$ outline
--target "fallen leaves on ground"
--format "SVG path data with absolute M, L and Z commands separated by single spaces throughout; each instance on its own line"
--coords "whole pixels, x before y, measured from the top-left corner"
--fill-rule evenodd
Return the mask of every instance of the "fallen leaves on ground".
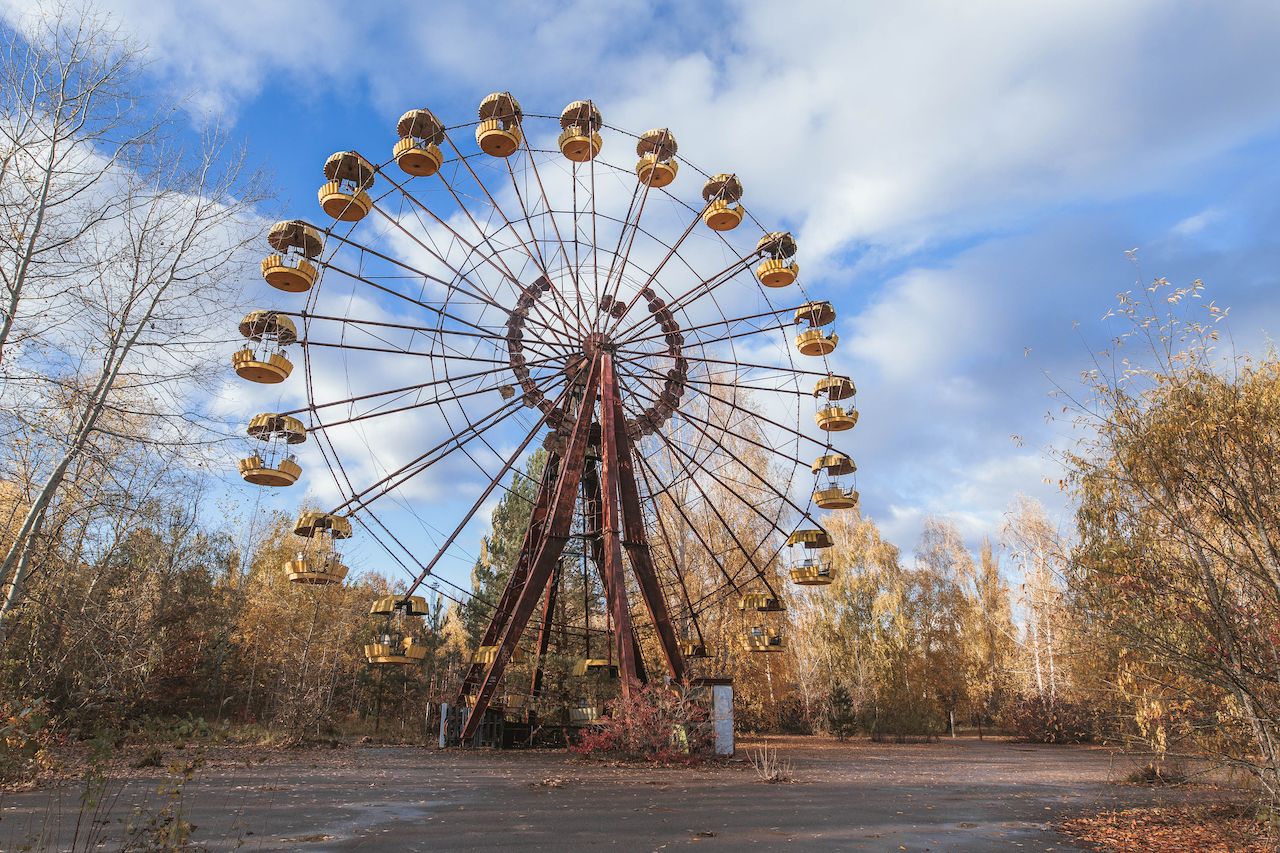
M 1092 843 L 1102 850 L 1129 853 L 1166 853 L 1174 850 L 1210 853 L 1271 853 L 1277 849 L 1274 842 L 1261 837 L 1263 829 L 1247 808 L 1232 803 L 1198 806 L 1146 807 L 1103 812 L 1096 815 L 1068 820 L 1058 826 L 1062 831 L 1080 840 Z

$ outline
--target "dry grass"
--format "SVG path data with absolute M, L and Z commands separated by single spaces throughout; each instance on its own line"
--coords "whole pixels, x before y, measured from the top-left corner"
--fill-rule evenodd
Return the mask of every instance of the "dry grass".
M 777 749 L 763 746 L 749 752 L 749 758 L 757 776 L 758 781 L 773 784 L 790 782 L 794 781 L 790 761 L 780 758 Z

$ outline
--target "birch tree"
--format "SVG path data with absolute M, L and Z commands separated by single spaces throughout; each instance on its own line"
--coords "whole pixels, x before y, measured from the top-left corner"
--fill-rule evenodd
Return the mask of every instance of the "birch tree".
M 130 136 L 128 118 L 137 53 L 100 19 L 63 10 L 38 17 L 28 31 L 10 33 L 3 79 L 23 83 L 6 92 L 10 140 L 19 140 L 10 154 L 3 188 L 8 247 L 1 249 L 9 306 L 4 321 L 4 423 L 10 435 L 21 432 L 42 448 L 24 494 L 25 514 L 13 529 L 0 568 L 0 633 L 19 599 L 52 507 L 72 483 L 68 478 L 82 459 L 110 459 L 103 444 L 124 441 L 171 447 L 195 446 L 210 439 L 200 416 L 200 398 L 218 375 L 211 368 L 228 336 L 217 325 L 230 323 L 249 242 L 256 236 L 254 205 L 263 197 L 256 177 L 244 174 L 241 161 L 211 137 L 195 151 L 173 143 L 153 128 Z M 119 137 L 124 140 L 102 151 L 99 142 Z
M 1280 796 L 1280 560 L 1280 366 L 1274 351 L 1259 360 L 1217 354 L 1217 325 L 1227 312 L 1203 299 L 1201 282 L 1178 288 L 1162 280 L 1122 298 L 1117 313 L 1125 329 L 1115 342 L 1117 370 L 1095 369 L 1084 376 L 1094 396 L 1076 409 L 1093 436 L 1067 458 L 1079 500 L 1079 541 L 1069 579 L 1072 596 L 1085 617 L 1119 642 L 1121 666 L 1115 681 L 1135 705 L 1134 719 L 1145 738 L 1162 749 L 1177 742 L 1252 773 L 1271 798 Z

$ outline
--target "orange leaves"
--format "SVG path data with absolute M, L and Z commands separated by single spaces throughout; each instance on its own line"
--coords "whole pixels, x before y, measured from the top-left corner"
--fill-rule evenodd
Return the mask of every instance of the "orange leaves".
M 1243 809 L 1229 803 L 1209 806 L 1150 807 L 1112 811 L 1066 821 L 1058 827 L 1065 833 L 1098 846 L 1103 850 L 1130 853 L 1162 853 L 1179 850 L 1207 853 L 1267 853 L 1275 848 L 1262 837 L 1261 826 Z

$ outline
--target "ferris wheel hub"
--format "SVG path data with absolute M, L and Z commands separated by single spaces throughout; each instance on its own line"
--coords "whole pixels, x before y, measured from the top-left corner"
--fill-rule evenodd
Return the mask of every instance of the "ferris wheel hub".
M 609 334 L 602 332 L 594 332 L 587 335 L 583 341 L 583 352 L 588 359 L 593 359 L 600 351 L 614 351 L 617 347 Z

